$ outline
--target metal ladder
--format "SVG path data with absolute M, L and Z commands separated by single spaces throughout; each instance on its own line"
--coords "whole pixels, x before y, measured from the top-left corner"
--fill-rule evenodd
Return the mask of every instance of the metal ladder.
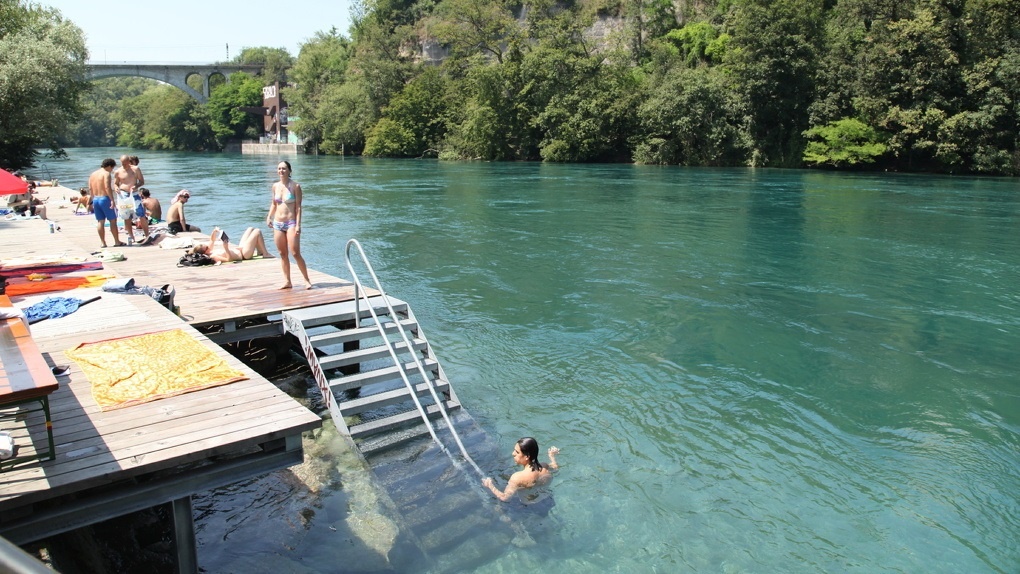
M 407 304 L 386 295 L 359 242 L 352 238 L 345 246 L 345 260 L 354 282 L 355 296 L 353 301 L 283 312 L 284 330 L 299 339 L 323 399 L 338 429 L 354 440 L 362 454 L 391 447 L 427 433 L 459 468 L 465 460 L 481 478 L 484 474 L 466 450 L 449 413 L 461 407 L 456 395 L 413 313 Z M 354 268 L 351 256 L 354 248 L 372 281 L 375 294 L 370 295 Z M 461 456 L 455 456 L 440 437 L 433 422 L 441 419 Z

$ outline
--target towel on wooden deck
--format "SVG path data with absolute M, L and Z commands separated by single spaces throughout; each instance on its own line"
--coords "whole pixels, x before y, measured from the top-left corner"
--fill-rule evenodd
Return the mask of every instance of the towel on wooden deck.
M 246 379 L 243 373 L 232 368 L 222 359 L 184 331 L 178 329 L 131 337 L 79 344 L 65 353 L 79 365 L 91 383 L 93 398 L 103 411 L 117 409 Z
M 113 276 L 109 275 L 98 274 L 94 275 L 52 278 L 39 281 L 31 281 L 26 278 L 16 278 L 9 280 L 6 289 L 6 294 L 10 296 L 19 296 L 69 290 L 77 288 L 88 288 L 97 287 Z
M 103 269 L 103 261 L 48 261 L 33 261 L 26 259 L 9 259 L 0 261 L 0 273 L 6 277 L 19 276 L 26 276 L 33 273 L 47 273 L 52 274 L 97 269 Z
M 192 238 L 188 237 L 163 238 L 158 244 L 161 249 L 189 249 L 194 247 L 195 243 Z

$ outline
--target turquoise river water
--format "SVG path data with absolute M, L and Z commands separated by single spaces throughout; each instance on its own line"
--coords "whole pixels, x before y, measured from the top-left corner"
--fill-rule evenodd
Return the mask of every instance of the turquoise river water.
M 907 175 L 861 175 L 798 171 L 369 160 L 302 156 L 290 159 L 306 193 L 303 249 L 310 266 L 343 278 L 342 243 L 353 236 L 362 242 L 388 292 L 412 305 L 467 410 L 506 449 L 506 473 L 514 440 L 527 434 L 561 448 L 553 528 L 531 546 L 510 546 L 478 571 L 511 573 L 550 569 L 559 572 L 1019 572 L 1020 558 L 1020 188 L 1019 180 Z M 311 448 L 310 467 L 227 488 L 196 500 L 200 563 L 209 572 L 385 571 L 384 556 L 394 528 L 372 502 L 369 481 L 327 431 Z M 264 222 L 277 157 L 140 152 L 142 169 L 165 210 L 178 188 L 192 190 L 187 219 L 207 230 L 217 224 L 233 233 Z M 47 160 L 35 174 L 77 188 L 113 149 L 74 149 L 69 160 Z

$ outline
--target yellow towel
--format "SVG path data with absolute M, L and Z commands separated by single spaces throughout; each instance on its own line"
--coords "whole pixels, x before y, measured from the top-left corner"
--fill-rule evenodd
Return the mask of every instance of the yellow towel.
M 171 330 L 124 338 L 81 344 L 65 353 L 79 365 L 92 385 L 93 398 L 103 411 L 112 410 L 246 379 L 243 373 L 232 368 L 222 359 L 182 330 Z

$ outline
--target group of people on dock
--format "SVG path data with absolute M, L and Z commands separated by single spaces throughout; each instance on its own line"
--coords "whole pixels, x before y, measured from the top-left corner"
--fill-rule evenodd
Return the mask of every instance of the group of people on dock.
M 30 179 L 26 174 L 19 171 L 13 174 L 26 183 L 26 192 L 22 194 L 13 194 L 6 196 L 6 207 L 11 211 L 17 214 L 32 216 L 38 216 L 39 218 L 46 219 L 46 206 L 44 200 L 36 197 L 39 187 L 49 187 L 57 185 L 56 180 L 48 181 L 43 181 Z
M 123 155 L 120 160 L 122 165 L 116 169 L 116 161 L 111 158 L 103 159 L 100 168 L 91 174 L 88 184 L 88 199 L 83 195 L 75 201 L 76 205 L 86 202 L 88 209 L 96 217 L 98 234 L 103 248 L 107 248 L 106 229 L 108 224 L 115 246 L 133 245 L 136 240 L 133 232 L 136 227 L 143 232 L 143 238 L 137 242 L 142 246 L 150 242 L 150 220 L 158 221 L 162 211 L 159 203 L 143 185 L 145 181 L 137 156 Z M 119 221 L 123 221 L 127 242 L 121 242 L 119 235 Z
M 140 229 L 144 235 L 138 245 L 147 245 L 150 239 L 150 222 L 161 222 L 162 209 L 158 201 L 142 186 L 145 182 L 137 156 L 123 155 L 118 169 L 114 158 L 103 159 L 99 168 L 89 178 L 87 201 L 84 194 L 73 201 L 77 204 L 87 202 L 88 210 L 95 215 L 101 246 L 107 248 L 106 227 L 109 226 L 114 246 L 127 246 L 135 243 L 134 228 Z M 300 250 L 300 241 L 302 214 L 302 189 L 300 184 L 291 178 L 292 168 L 288 161 L 280 161 L 277 167 L 278 180 L 271 187 L 272 196 L 265 224 L 273 230 L 274 242 L 280 254 L 284 282 L 280 289 L 292 288 L 290 258 L 294 259 L 308 289 L 312 288 L 306 264 Z M 251 226 L 244 233 L 239 244 L 231 246 L 227 234 L 215 228 L 207 245 L 197 246 L 194 251 L 208 255 L 218 262 L 240 261 L 257 256 L 270 257 L 261 231 Z M 201 232 L 200 228 L 187 222 L 184 208 L 191 196 L 190 190 L 182 189 L 175 195 L 167 212 L 166 224 L 168 233 L 175 235 L 182 232 Z M 127 242 L 120 242 L 118 221 L 123 221 Z

